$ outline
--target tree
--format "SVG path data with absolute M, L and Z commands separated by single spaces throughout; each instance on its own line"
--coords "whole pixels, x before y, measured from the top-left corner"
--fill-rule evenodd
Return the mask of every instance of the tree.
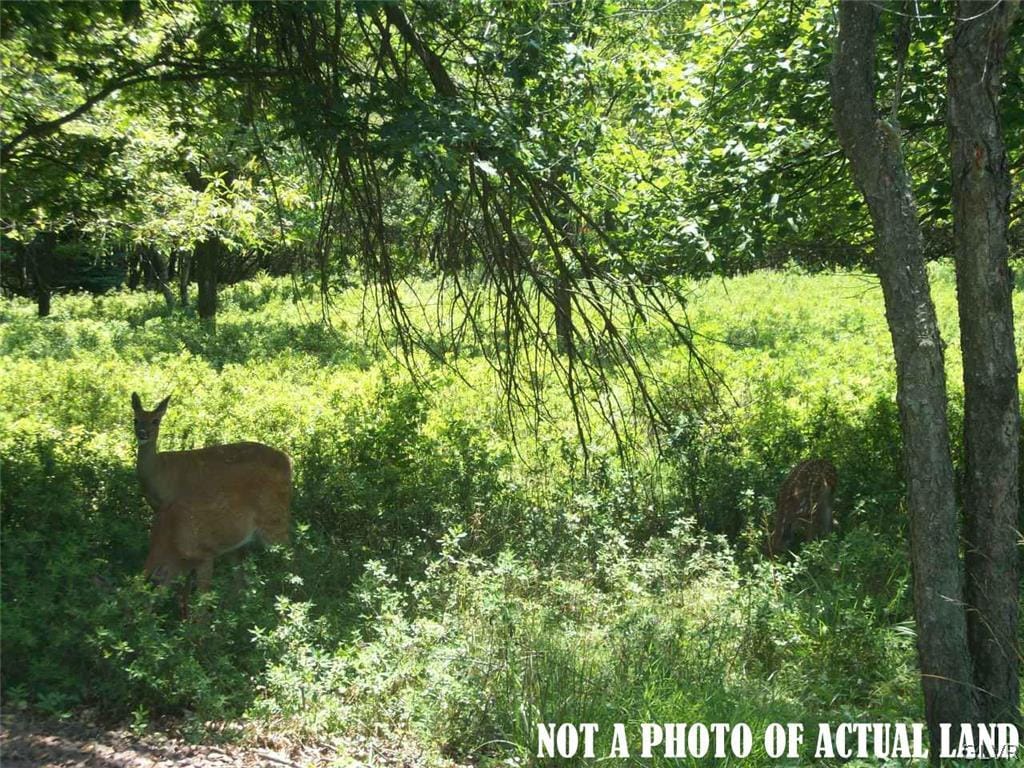
M 962 2 L 957 4 L 955 29 L 948 46 L 948 127 L 951 151 L 954 239 L 964 379 L 964 441 L 966 457 L 965 508 L 966 530 L 966 585 L 968 632 L 980 718 L 983 722 L 1019 722 L 1018 565 L 1020 413 L 1007 236 L 1011 182 L 999 111 L 1002 74 L 1010 28 L 1018 9 L 1018 2 Z
M 171 257 L 215 236 L 222 242 L 211 254 L 227 251 L 237 263 L 264 265 L 294 244 L 308 201 L 294 143 L 278 141 L 268 148 L 257 134 L 268 126 L 248 104 L 244 84 L 256 76 L 237 44 L 246 35 L 246 9 L 224 4 L 184 3 L 171 10 L 138 3 L 77 5 L 29 3 L 2 6 L 4 33 L 0 40 L 0 59 L 5 75 L 0 91 L 8 118 L 0 126 L 3 182 L 0 186 L 0 232 L 3 238 L 3 261 L 23 261 L 22 280 L 13 279 L 0 268 L 5 288 L 34 295 L 45 313 L 51 292 L 77 288 L 100 290 L 112 287 L 107 279 L 67 280 L 79 263 L 102 262 L 130 278 L 138 264 L 172 307 L 176 303 L 169 283 Z M 181 304 L 186 304 L 189 259 L 176 259 Z M 204 278 L 202 309 L 210 311 L 209 291 L 211 270 L 196 269 Z
M 897 365 L 897 384 L 907 483 L 919 655 L 928 724 L 935 742 L 938 723 L 1019 721 L 1018 585 L 1019 463 L 1020 419 L 1012 311 L 1012 283 L 1007 263 L 1010 177 L 999 112 L 1000 79 L 1017 2 L 960 3 L 948 52 L 947 121 L 951 150 L 953 217 L 965 393 L 966 511 L 966 593 L 962 587 L 956 509 L 951 474 L 942 349 L 922 257 L 920 224 L 902 154 L 902 135 L 896 119 L 910 32 L 909 15 L 900 20 L 895 38 L 897 69 L 890 119 L 878 114 L 875 102 L 876 35 L 881 10 L 873 5 L 846 0 L 840 7 L 838 44 L 833 65 L 832 94 L 836 132 L 873 218 L 878 266 Z
M 197 310 L 199 317 L 212 327 L 214 327 L 218 301 L 217 287 L 219 280 L 219 271 L 222 261 L 223 243 L 215 234 L 196 242 L 193 258 L 197 283 Z
M 854 179 L 869 208 L 874 228 L 876 260 L 896 362 L 897 390 L 908 496 L 917 644 L 927 720 L 937 755 L 938 724 L 974 722 L 978 713 L 971 686 L 972 680 L 959 553 L 958 524 L 950 449 L 943 350 L 925 267 L 921 230 L 910 180 L 903 162 L 899 124 L 880 115 L 876 107 L 876 36 L 880 13 L 876 4 L 845 0 L 840 4 L 838 37 L 833 65 L 831 96 L 837 137 L 850 163 Z

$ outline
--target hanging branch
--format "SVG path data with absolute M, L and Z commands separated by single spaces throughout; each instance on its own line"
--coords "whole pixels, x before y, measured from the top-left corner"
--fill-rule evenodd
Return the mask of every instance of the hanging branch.
M 398 355 L 413 370 L 418 351 L 447 366 L 470 339 L 497 373 L 511 423 L 517 412 L 543 417 L 545 377 L 552 374 L 567 391 L 578 438 L 585 451 L 598 416 L 624 452 L 629 443 L 620 427 L 629 413 L 661 427 L 667 423 L 647 356 L 635 333 L 648 322 L 660 322 L 686 350 L 708 389 L 715 393 L 723 382 L 697 350 L 685 313 L 685 298 L 673 286 L 640 281 L 644 271 L 631 264 L 594 214 L 581 205 L 561 182 L 538 173 L 484 137 L 452 139 L 446 148 L 462 167 L 455 174 L 444 165 L 443 191 L 425 191 L 424 204 L 433 207 L 422 235 L 410 237 L 409 252 L 424 254 L 439 278 L 435 318 L 439 340 L 427 337 L 409 314 L 415 306 L 430 315 L 395 260 L 385 216 L 392 185 L 401 183 L 406 151 L 400 144 L 397 152 L 380 131 L 380 104 L 401 101 L 405 114 L 418 114 L 429 120 L 473 113 L 479 97 L 494 103 L 494 92 L 483 97 L 458 82 L 435 49 L 420 35 L 401 4 L 389 3 L 350 12 L 347 22 L 336 9 L 330 30 L 321 15 L 287 4 L 273 4 L 263 14 L 279 13 L 286 20 L 266 26 L 276 31 L 272 45 L 281 64 L 304 71 L 327 116 L 341 103 L 353 104 L 358 92 L 362 114 L 344 114 L 354 131 L 322 144 L 325 126 L 309 130 L 310 146 L 318 147 L 324 172 L 333 175 L 321 214 L 324 228 L 337 225 L 336 209 L 343 204 L 358 233 L 361 268 L 374 294 L 378 328 L 395 333 Z M 559 290 L 572 319 L 568 342 L 561 351 L 552 340 L 549 308 L 559 306 Z M 601 247 L 594 249 L 568 231 L 568 215 Z M 353 239 L 350 234 L 335 235 L 322 230 L 318 245 L 323 253 L 337 240 Z M 604 254 L 615 254 L 615 266 L 601 262 Z M 344 22 L 349 45 L 340 42 Z

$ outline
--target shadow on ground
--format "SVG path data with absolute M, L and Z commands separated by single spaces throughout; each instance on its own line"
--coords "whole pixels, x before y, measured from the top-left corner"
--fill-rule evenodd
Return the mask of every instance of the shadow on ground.
M 125 730 L 108 730 L 79 723 L 60 722 L 15 716 L 5 714 L 0 725 L 0 761 L 5 768 L 149 768 L 251 768 L 269 766 L 327 766 L 338 759 L 337 751 L 324 747 L 307 747 L 281 751 L 234 745 L 215 746 L 195 745 L 178 738 L 161 734 L 146 734 L 138 737 Z

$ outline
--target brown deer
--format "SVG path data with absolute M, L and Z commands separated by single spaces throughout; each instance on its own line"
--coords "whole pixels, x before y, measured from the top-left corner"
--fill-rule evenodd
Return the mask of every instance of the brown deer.
M 182 573 L 197 572 L 197 588 L 202 591 L 209 587 L 214 557 L 237 549 L 257 539 L 267 543 L 287 543 L 290 514 L 292 462 L 287 454 L 264 444 L 249 442 L 212 446 L 195 450 L 158 452 L 157 445 L 160 424 L 171 398 L 166 398 L 152 411 L 145 411 L 137 394 L 133 393 L 134 429 L 138 443 L 137 470 L 147 501 L 156 513 L 144 572 L 157 584 L 166 584 Z
M 780 488 L 778 493 L 772 531 L 767 548 L 767 554 L 773 557 L 792 550 L 798 541 L 809 541 L 828 535 L 833 528 L 832 503 L 837 481 L 837 470 L 830 461 L 823 459 L 810 459 L 799 463 L 793 468 Z

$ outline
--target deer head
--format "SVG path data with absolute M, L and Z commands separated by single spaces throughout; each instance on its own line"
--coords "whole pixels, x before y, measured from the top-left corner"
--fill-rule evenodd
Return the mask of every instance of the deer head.
M 138 444 L 155 443 L 158 437 L 160 423 L 166 412 L 170 396 L 164 398 L 151 412 L 143 409 L 139 395 L 133 392 L 131 398 L 134 415 L 134 431 Z

